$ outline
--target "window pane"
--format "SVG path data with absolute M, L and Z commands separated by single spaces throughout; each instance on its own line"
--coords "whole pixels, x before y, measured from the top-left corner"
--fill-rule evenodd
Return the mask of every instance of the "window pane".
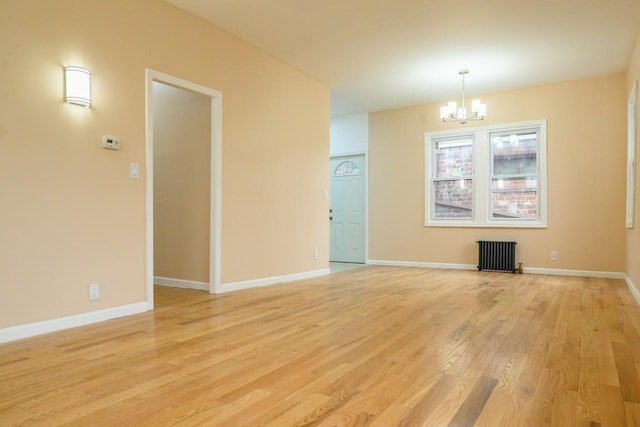
M 547 226 L 547 203 L 546 120 L 525 122 L 425 133 L 425 226 L 504 227 L 541 228 Z
M 518 178 L 496 178 L 492 179 L 492 219 L 499 219 L 512 218 L 521 219 L 536 219 L 538 214 L 538 184 L 536 177 L 520 177 Z
M 493 171 L 494 175 L 512 175 L 537 174 L 537 146 L 538 144 L 537 133 L 526 132 L 528 133 L 507 135 L 501 134 L 492 136 L 493 164 Z
M 360 171 L 358 167 L 354 162 L 350 161 L 342 161 L 336 168 L 334 172 L 334 176 L 353 176 L 360 175 Z
M 473 172 L 473 160 L 472 139 L 466 138 L 465 139 L 444 141 L 435 143 L 435 169 L 434 178 L 440 178 L 465 177 L 471 177 Z
M 468 179 L 459 179 L 455 180 L 434 181 L 435 219 L 472 219 L 472 180 Z

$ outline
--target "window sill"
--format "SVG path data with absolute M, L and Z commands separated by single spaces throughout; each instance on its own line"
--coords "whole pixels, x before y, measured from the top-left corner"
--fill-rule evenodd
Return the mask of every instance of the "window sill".
M 424 225 L 426 228 L 433 227 L 464 228 L 515 228 L 538 229 L 546 229 L 548 224 L 538 221 L 533 221 L 524 223 L 522 222 L 495 222 L 483 223 L 468 221 L 439 221 L 435 222 L 429 222 Z

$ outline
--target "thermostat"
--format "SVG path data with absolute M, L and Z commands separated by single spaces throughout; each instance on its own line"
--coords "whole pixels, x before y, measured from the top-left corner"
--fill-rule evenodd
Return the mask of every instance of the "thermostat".
M 103 147 L 109 149 L 118 150 L 120 147 L 120 143 L 119 138 L 118 138 L 114 136 L 103 136 L 103 140 L 102 143 Z

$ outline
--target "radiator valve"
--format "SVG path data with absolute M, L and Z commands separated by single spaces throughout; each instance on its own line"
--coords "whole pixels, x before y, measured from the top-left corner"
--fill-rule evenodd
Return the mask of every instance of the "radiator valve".
M 519 262 L 516 271 L 517 274 L 523 274 L 523 263 L 521 262 Z

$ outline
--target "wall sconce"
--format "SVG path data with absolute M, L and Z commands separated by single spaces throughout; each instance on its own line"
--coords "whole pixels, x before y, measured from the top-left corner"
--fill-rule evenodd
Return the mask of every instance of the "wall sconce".
M 90 79 L 91 75 L 88 69 L 76 66 L 67 66 L 65 69 L 65 98 L 66 102 L 72 103 L 89 107 L 91 106 L 91 100 Z

